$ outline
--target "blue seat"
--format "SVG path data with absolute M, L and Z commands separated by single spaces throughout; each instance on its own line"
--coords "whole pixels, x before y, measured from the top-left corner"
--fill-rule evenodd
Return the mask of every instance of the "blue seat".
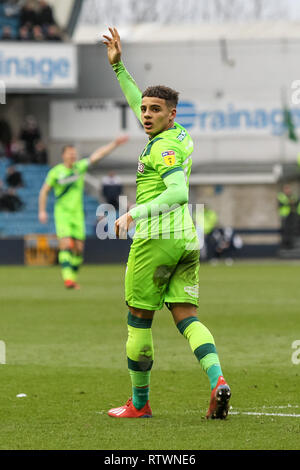
M 24 187 L 17 189 L 17 193 L 24 203 L 24 207 L 20 212 L 12 213 L 0 212 L 0 233 L 1 237 L 10 236 L 21 236 L 31 234 L 55 234 L 55 227 L 53 213 L 55 198 L 53 192 L 49 193 L 47 208 L 49 219 L 48 223 L 44 225 L 40 224 L 38 220 L 38 198 L 40 189 L 50 168 L 47 165 L 19 164 L 15 166 L 21 171 L 25 185 Z M 95 230 L 96 210 L 99 204 L 98 200 L 84 193 L 84 206 L 86 221 L 86 230 L 87 236 L 95 236 Z M 6 168 L 11 165 L 11 160 L 4 158 L 0 158 L 0 179 L 5 180 Z

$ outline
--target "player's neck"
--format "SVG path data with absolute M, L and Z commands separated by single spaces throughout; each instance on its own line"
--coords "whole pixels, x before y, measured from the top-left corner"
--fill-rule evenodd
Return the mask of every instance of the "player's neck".
M 168 130 L 173 128 L 174 126 L 174 121 L 171 121 L 167 127 L 159 131 L 158 133 L 154 134 L 150 134 L 149 136 L 149 140 L 151 140 L 160 134 Z
M 67 163 L 63 162 L 63 165 L 68 169 L 72 169 L 73 165 L 73 163 Z

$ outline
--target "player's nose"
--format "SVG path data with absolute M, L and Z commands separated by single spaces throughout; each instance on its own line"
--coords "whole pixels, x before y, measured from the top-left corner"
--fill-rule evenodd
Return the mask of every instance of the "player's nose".
M 150 118 L 151 116 L 151 111 L 148 109 L 146 109 L 144 113 L 144 118 Z

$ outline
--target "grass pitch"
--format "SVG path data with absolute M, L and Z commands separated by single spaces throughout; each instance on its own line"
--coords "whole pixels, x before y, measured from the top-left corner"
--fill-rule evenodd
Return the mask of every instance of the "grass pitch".
M 202 265 L 200 271 L 200 320 L 207 325 L 214 335 L 224 374 L 232 388 L 231 413 L 226 421 L 208 421 L 204 419 L 209 399 L 209 385 L 186 341 L 178 332 L 167 309 L 157 312 L 153 324 L 155 355 L 151 384 L 151 402 L 154 418 L 146 420 L 119 420 L 107 417 L 106 410 L 124 404 L 131 393 L 125 353 L 127 310 L 123 299 L 124 266 L 84 266 L 80 275 L 81 291 L 66 291 L 62 286 L 59 268 L 0 267 L 0 339 L 6 344 L 6 365 L 0 365 L 0 421 L 0 450 L 86 450 L 130 450 L 291 449 L 299 449 L 300 435 L 300 364 L 292 363 L 292 356 L 300 358 L 292 347 L 293 342 L 300 339 L 300 265 L 283 263 L 265 264 L 239 264 L 230 267 Z

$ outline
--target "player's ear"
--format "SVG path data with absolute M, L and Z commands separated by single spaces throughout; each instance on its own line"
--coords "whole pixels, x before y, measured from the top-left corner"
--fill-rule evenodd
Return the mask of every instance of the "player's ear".
M 170 112 L 171 116 L 171 120 L 175 119 L 177 113 L 177 109 L 175 108 L 171 108 Z

